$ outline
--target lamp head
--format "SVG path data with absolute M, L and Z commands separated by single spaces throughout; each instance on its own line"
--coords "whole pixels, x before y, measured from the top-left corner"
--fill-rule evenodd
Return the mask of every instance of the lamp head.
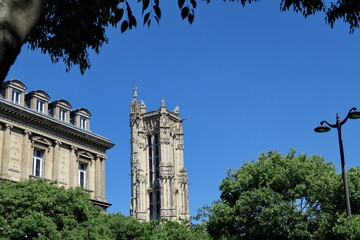
M 321 126 L 316 127 L 314 130 L 315 132 L 320 133 L 326 132 L 330 131 L 330 128 L 327 126 L 319 125 Z
M 356 108 L 348 114 L 348 117 L 351 119 L 359 119 L 360 117 L 360 113 Z

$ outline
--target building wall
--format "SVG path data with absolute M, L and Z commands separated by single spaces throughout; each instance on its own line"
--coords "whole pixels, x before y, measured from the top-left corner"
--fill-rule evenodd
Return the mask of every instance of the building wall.
M 184 166 L 184 152 L 182 120 L 179 117 L 178 106 L 173 112 L 166 109 L 164 99 L 162 102 L 160 109 L 155 111 L 147 112 L 145 104 L 137 99 L 137 90 L 134 88 L 134 98 L 130 105 L 131 148 L 131 185 L 132 190 L 130 204 L 130 214 L 137 219 L 147 221 L 153 219 L 166 218 L 170 220 L 189 219 L 188 190 L 188 179 L 187 172 Z
M 0 95 L 0 178 L 15 181 L 24 181 L 30 178 L 36 178 L 40 177 L 50 180 L 57 180 L 57 184 L 66 188 L 79 186 L 79 176 L 81 175 L 82 182 L 82 186 L 89 194 L 94 203 L 106 208 L 111 205 L 106 201 L 105 190 L 105 173 L 106 151 L 114 145 L 107 139 L 70 123 L 63 122 L 47 113 L 40 113 L 25 104 L 16 104 Z M 36 158 L 34 150 L 38 150 L 42 158 L 36 162 Z M 79 168 L 80 164 L 85 167 L 84 173 L 80 173 Z M 5 91 L 9 91 L 6 87 L 10 82 L 5 82 Z M 37 166 L 38 172 L 33 169 Z

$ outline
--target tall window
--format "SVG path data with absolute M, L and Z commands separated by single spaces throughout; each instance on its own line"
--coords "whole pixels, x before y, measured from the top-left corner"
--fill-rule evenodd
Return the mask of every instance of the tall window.
M 37 102 L 37 107 L 36 108 L 37 112 L 44 113 L 44 105 L 45 105 L 44 101 L 38 99 Z
M 149 195 L 149 207 L 150 215 L 150 219 L 151 221 L 154 217 L 153 210 L 154 212 L 153 205 L 153 192 L 150 192 Z
M 79 177 L 78 182 L 79 187 L 85 188 L 87 183 L 86 178 L 87 178 L 86 174 L 87 176 L 87 165 L 83 163 L 79 163 L 79 167 L 78 169 L 79 175 L 78 173 Z
M 60 109 L 60 117 L 59 117 L 61 121 L 65 122 L 66 120 L 66 110 L 61 108 Z
M 161 210 L 161 205 L 160 192 L 158 191 L 156 191 L 156 210 L 157 218 L 160 218 Z
M 159 145 L 159 138 L 157 133 L 155 136 L 155 179 L 157 179 L 161 176 L 159 176 L 160 168 L 160 162 Z
M 86 130 L 87 126 L 86 123 L 86 118 L 82 117 L 80 117 L 80 128 Z
M 33 158 L 33 168 L 32 175 L 35 176 L 40 177 L 44 177 L 44 161 L 43 159 L 44 151 L 36 149 L 34 149 Z
M 153 180 L 153 159 L 152 154 L 153 156 L 152 145 L 151 136 L 148 136 L 148 145 L 149 167 L 149 179 L 151 183 Z
M 20 92 L 16 90 L 13 89 L 12 92 L 12 102 L 17 103 L 15 104 L 20 104 Z

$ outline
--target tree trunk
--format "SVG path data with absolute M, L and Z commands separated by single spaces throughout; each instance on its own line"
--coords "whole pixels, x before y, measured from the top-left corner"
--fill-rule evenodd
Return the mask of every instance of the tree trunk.
M 45 0 L 0 0 L 0 90 L 10 68 L 15 61 L 16 57 L 20 53 L 21 47 L 32 29 L 40 18 L 44 6 Z

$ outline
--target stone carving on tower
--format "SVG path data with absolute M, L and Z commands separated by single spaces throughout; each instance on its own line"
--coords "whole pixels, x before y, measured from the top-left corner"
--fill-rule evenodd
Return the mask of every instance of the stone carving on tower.
M 173 111 L 166 110 L 165 99 L 161 99 L 161 106 L 159 110 L 147 112 L 144 102 L 138 100 L 137 92 L 137 88 L 134 87 L 133 99 L 130 104 L 131 152 L 131 188 L 130 215 L 139 220 L 148 221 L 154 219 L 165 218 L 169 220 L 189 219 L 188 188 L 188 179 L 187 172 L 184 166 L 184 151 L 182 119 L 179 118 L 179 106 Z

